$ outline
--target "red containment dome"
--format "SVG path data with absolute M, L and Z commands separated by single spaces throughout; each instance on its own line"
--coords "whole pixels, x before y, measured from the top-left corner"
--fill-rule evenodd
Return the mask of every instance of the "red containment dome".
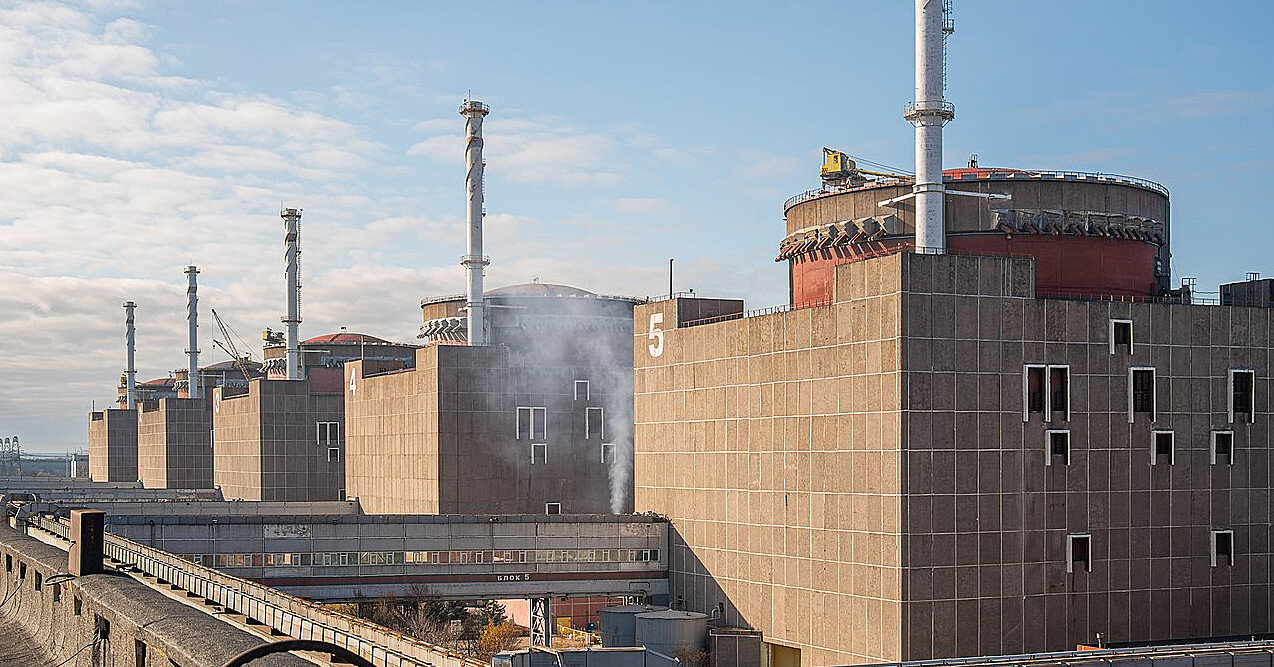
M 1148 180 L 1107 174 L 973 167 L 944 170 L 947 253 L 1029 256 L 1035 259 L 1038 296 L 1153 297 L 1168 290 L 1170 207 L 1168 190 Z M 835 265 L 893 252 L 926 250 L 915 248 L 915 211 L 910 178 L 875 180 L 848 186 L 826 186 L 797 195 L 783 204 L 787 229 L 776 260 L 789 262 L 791 305 L 813 305 L 831 300 Z

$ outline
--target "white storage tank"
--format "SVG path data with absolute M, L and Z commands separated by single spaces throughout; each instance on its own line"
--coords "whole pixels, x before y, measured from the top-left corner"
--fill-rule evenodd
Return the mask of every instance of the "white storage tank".
M 639 645 L 636 640 L 635 619 L 638 614 L 660 611 L 667 608 L 653 605 L 624 605 L 618 606 L 605 607 L 599 610 L 599 622 L 602 642 L 603 646 L 608 648 L 621 647 L 634 647 Z
M 673 658 L 703 650 L 707 631 L 708 616 L 702 613 L 687 611 L 664 610 L 637 614 L 635 618 L 635 631 L 637 644 L 651 650 Z

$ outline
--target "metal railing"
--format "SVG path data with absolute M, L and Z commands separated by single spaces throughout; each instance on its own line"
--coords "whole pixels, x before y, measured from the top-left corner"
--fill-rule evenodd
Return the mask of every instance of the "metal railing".
M 966 178 L 944 177 L 944 183 L 974 182 L 980 180 L 1063 180 L 1067 181 L 1092 180 L 1130 185 L 1147 189 L 1169 197 L 1171 192 L 1163 185 L 1147 179 L 1111 173 L 1064 170 L 1043 170 L 1033 169 L 996 171 L 992 169 L 986 173 Z M 850 188 L 839 189 L 823 187 L 807 190 L 786 200 L 781 208 L 785 213 L 793 206 L 802 202 L 822 196 L 841 193 L 874 186 L 895 186 L 911 182 L 907 181 L 887 181 Z
M 601 643 L 601 638 L 598 633 L 594 633 L 564 625 L 557 625 L 554 629 L 554 634 L 558 636 L 563 637 L 581 644 L 585 646 L 593 645 Z
M 106 532 L 104 552 L 108 557 L 137 568 L 144 573 L 260 623 L 293 638 L 328 642 L 350 650 L 367 659 L 378 667 L 435 667 L 441 663 L 479 667 L 485 663 L 368 622 L 323 607 L 265 586 L 192 563 L 175 555 L 139 544 Z M 37 527 L 68 540 L 69 521 L 41 514 L 35 521 Z
M 955 114 L 955 107 L 953 103 L 947 100 L 924 100 L 908 102 L 903 105 L 903 115 L 905 119 L 910 120 L 921 115 L 934 115 L 949 119 L 953 119 Z
M 676 298 L 705 298 L 700 295 L 698 295 L 693 292 L 685 291 L 678 291 L 671 294 L 663 294 L 655 296 L 651 296 L 647 297 L 647 303 L 652 303 L 666 301 Z
M 794 304 L 784 304 L 758 309 L 743 311 L 693 320 L 682 323 L 679 328 L 698 326 L 733 320 L 744 319 L 772 314 L 828 305 L 832 303 L 831 298 Z

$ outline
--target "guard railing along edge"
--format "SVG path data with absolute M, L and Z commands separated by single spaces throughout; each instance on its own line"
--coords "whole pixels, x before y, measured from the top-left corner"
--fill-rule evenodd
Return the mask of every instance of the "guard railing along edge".
M 380 667 L 478 667 L 486 663 L 329 609 L 269 587 L 192 563 L 173 554 L 152 548 L 106 532 L 104 554 L 117 561 L 131 565 L 148 575 L 196 595 L 296 639 L 315 639 L 332 643 L 355 652 Z M 36 526 L 65 540 L 69 534 L 69 520 L 40 514 L 35 520 Z

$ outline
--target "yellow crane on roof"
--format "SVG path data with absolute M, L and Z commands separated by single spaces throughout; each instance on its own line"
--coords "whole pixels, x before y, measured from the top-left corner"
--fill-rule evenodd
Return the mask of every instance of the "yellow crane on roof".
M 868 180 L 866 176 L 903 180 L 911 177 L 894 173 L 873 171 L 859 168 L 855 160 L 845 153 L 823 146 L 824 162 L 820 170 L 820 177 L 826 186 L 849 187 L 865 184 Z

